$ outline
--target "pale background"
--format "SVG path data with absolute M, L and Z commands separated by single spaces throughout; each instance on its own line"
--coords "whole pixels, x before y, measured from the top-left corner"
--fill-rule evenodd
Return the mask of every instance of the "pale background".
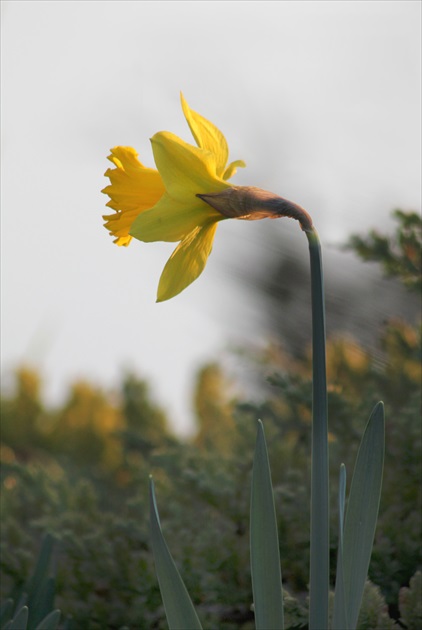
M 86 378 L 104 387 L 114 387 L 126 368 L 150 380 L 155 397 L 163 404 L 181 434 L 192 429 L 191 398 L 195 370 L 204 362 L 218 358 L 228 343 L 252 339 L 246 315 L 251 307 L 246 295 L 228 271 L 230 261 L 257 264 L 265 249 L 261 223 L 228 221 L 219 226 L 213 252 L 203 276 L 178 297 L 164 304 L 155 304 L 157 281 L 173 245 L 132 243 L 128 249 L 116 248 L 101 223 L 107 198 L 99 192 L 108 182 L 103 176 L 109 148 L 119 144 L 135 146 L 143 162 L 153 167 L 149 138 L 158 130 L 169 130 L 191 141 L 180 107 L 179 94 L 181 89 L 191 107 L 218 125 L 228 139 L 232 160 L 242 158 L 248 165 L 231 181 L 265 188 L 298 202 L 310 211 L 324 244 L 342 243 L 350 233 L 378 225 L 390 227 L 389 213 L 393 208 L 420 209 L 420 92 L 421 4 L 415 1 L 313 2 L 74 2 L 2 1 L 1 115 L 2 124 L 2 372 L 5 384 L 13 370 L 24 362 L 37 367 L 44 378 L 46 400 L 57 405 L 73 379 Z M 298 230 L 292 221 L 274 221 L 277 230 Z

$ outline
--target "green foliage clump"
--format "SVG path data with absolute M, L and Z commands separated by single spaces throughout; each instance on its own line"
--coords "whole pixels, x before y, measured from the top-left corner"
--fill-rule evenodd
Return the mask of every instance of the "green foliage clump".
M 391 238 L 373 229 L 367 237 L 356 235 L 352 236 L 349 242 L 349 247 L 358 253 L 364 260 L 379 262 L 389 276 L 399 278 L 409 289 L 417 290 L 422 288 L 421 278 L 422 266 L 422 222 L 419 214 L 412 212 L 405 212 L 398 209 L 392 215 L 397 221 L 396 233 Z
M 405 587 L 401 588 L 399 598 L 399 603 L 401 618 L 407 630 L 417 630 L 422 627 L 422 574 L 420 570 L 411 578 L 409 587 Z
M 398 630 L 399 626 L 391 619 L 388 613 L 388 607 L 382 594 L 380 588 L 369 581 L 367 581 L 365 586 L 361 608 L 358 619 L 357 627 L 361 630 L 370 630 L 378 628 L 385 630 Z

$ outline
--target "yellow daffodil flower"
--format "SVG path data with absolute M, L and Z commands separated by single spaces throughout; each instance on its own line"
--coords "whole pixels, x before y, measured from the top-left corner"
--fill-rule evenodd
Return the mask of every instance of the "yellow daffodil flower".
M 102 191 L 111 198 L 107 205 L 116 212 L 111 215 L 104 215 L 105 226 L 115 238 L 116 245 L 128 246 L 132 237 L 145 242 L 162 241 L 179 242 L 164 268 L 159 283 L 157 301 L 164 301 L 178 294 L 196 279 L 202 272 L 210 255 L 218 222 L 227 218 L 256 219 L 267 217 L 292 216 L 301 220 L 302 228 L 307 229 L 298 215 L 302 209 L 271 193 L 250 187 L 234 187 L 226 181 L 233 176 L 239 166 L 245 166 L 244 161 L 238 160 L 227 165 L 228 157 L 228 145 L 223 135 L 213 124 L 191 109 L 181 95 L 183 112 L 197 145 L 188 144 L 170 132 L 157 132 L 151 140 L 157 170 L 145 167 L 138 159 L 136 151 L 130 147 L 115 147 L 108 158 L 116 167 L 105 172 L 111 183 Z

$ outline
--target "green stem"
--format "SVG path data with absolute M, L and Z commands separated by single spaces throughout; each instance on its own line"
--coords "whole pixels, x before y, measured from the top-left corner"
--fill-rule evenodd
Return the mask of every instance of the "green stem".
M 320 241 L 316 231 L 313 227 L 311 231 L 306 231 L 309 244 L 311 275 L 312 301 L 312 330 L 313 392 L 311 499 L 311 534 L 310 557 L 310 602 L 309 625 L 310 630 L 327 630 L 328 626 L 329 559 L 329 496 L 328 451 L 327 400 L 325 337 L 325 318 L 323 276 Z

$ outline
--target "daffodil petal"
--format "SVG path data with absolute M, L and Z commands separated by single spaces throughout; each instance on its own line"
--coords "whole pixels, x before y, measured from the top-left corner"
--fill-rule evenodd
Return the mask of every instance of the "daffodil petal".
M 216 166 L 216 175 L 222 178 L 228 158 L 229 152 L 227 142 L 224 136 L 216 126 L 196 112 L 191 110 L 181 93 L 181 102 L 184 114 L 193 136 L 198 146 L 203 149 L 209 151 L 215 156 Z
M 202 273 L 212 249 L 213 242 L 217 226 L 216 221 L 197 228 L 185 237 L 185 238 L 174 251 L 164 268 L 159 283 L 157 297 L 157 302 L 161 302 L 169 299 L 177 295 L 189 285 Z
M 165 193 L 158 203 L 152 208 L 139 215 L 134 221 L 130 230 L 130 235 L 144 242 L 162 241 L 173 242 L 182 240 L 191 232 L 212 220 L 217 222 L 225 218 L 222 214 L 196 197 L 192 197 L 192 202 L 188 204 L 184 202 L 175 200 Z
M 132 237 L 130 236 L 125 236 L 121 237 L 118 237 L 112 242 L 119 246 L 122 246 L 127 247 L 130 243 L 132 239 Z
M 123 213 L 117 212 L 111 215 L 103 215 L 103 219 L 105 220 L 104 226 L 115 236 L 129 235 L 129 232 L 134 221 L 139 215 L 139 211 L 140 210 L 136 209 L 132 211 L 127 211 Z
M 155 162 L 162 178 L 167 192 L 174 199 L 189 201 L 190 197 L 194 198 L 196 194 L 213 191 L 218 192 L 230 186 L 217 176 L 215 157 L 212 153 L 189 144 L 185 142 L 170 132 L 158 132 L 151 139 Z
M 118 237 L 114 242 L 118 244 L 127 246 L 130 241 L 129 230 L 134 220 L 139 214 L 155 205 L 164 193 L 164 185 L 160 175 L 157 170 L 145 167 L 138 159 L 136 151 L 131 147 L 119 147 L 112 148 L 108 159 L 115 165 L 115 169 L 108 169 L 105 174 L 110 180 L 110 184 L 101 191 L 110 197 L 110 201 L 106 205 L 115 210 L 116 214 L 112 215 L 104 215 L 106 229 L 113 235 Z
M 224 172 L 223 177 L 224 181 L 230 179 L 236 172 L 238 167 L 242 167 L 243 168 L 247 166 L 243 160 L 237 160 L 230 163 Z

